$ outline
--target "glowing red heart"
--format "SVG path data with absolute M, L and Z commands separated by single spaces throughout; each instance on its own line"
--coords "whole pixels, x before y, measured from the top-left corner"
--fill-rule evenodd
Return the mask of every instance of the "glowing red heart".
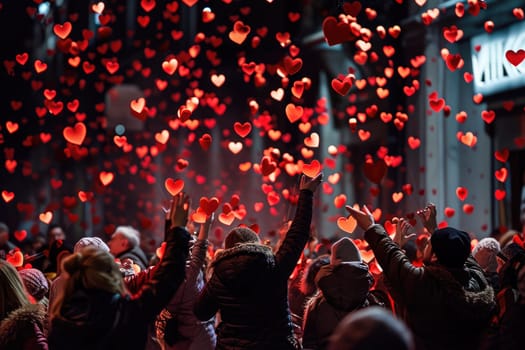
M 21 65 L 25 65 L 29 57 L 28 53 L 24 53 L 20 54 L 17 54 L 15 57 L 16 61 Z
M 21 242 L 25 240 L 27 236 L 27 231 L 25 230 L 18 230 L 14 232 L 14 236 L 17 241 Z
M 331 46 L 342 43 L 347 41 L 351 41 L 354 37 L 354 36 L 349 25 L 343 22 L 339 23 L 335 17 L 329 16 L 324 19 L 322 25 L 323 33 L 328 44 Z
M 9 191 L 3 190 L 2 193 L 2 197 L 5 202 L 8 203 L 14 199 L 15 195 L 14 193 Z
M 336 208 L 341 208 L 346 204 L 347 198 L 345 194 L 340 194 L 334 198 L 334 204 Z
M 268 176 L 273 173 L 276 169 L 277 168 L 277 164 L 268 156 L 264 156 L 262 159 L 260 167 L 262 175 L 264 176 Z
M 50 211 L 46 211 L 46 212 L 39 214 L 39 220 L 46 224 L 49 224 L 53 218 L 53 213 Z
M 505 168 L 500 168 L 500 169 L 495 171 L 495 177 L 498 181 L 503 182 L 505 182 L 507 178 L 508 174 L 508 170 Z
M 213 197 L 209 199 L 205 197 L 201 197 L 199 203 L 199 209 L 200 207 L 207 216 L 213 215 L 211 214 L 216 211 L 219 205 L 219 201 L 217 197 Z
M 239 45 L 243 43 L 247 37 L 251 30 L 250 26 L 244 24 L 242 21 L 239 20 L 234 23 L 234 27 L 232 31 L 229 34 L 229 38 L 234 42 Z
M 63 133 L 64 138 L 69 142 L 76 145 L 81 145 L 85 138 L 87 131 L 87 129 L 84 123 L 80 122 L 77 122 L 74 127 L 68 127 L 64 128 Z
M 247 122 L 246 122 L 242 124 L 239 122 L 235 122 L 234 125 L 234 130 L 240 137 L 244 138 L 251 132 L 252 128 L 252 127 L 251 123 Z
M 503 163 L 505 163 L 508 159 L 509 155 L 509 151 L 507 148 L 503 148 L 505 149 L 495 151 L 494 155 L 497 160 Z
M 184 183 L 183 179 L 179 179 L 175 180 L 171 178 L 167 178 L 164 183 L 165 189 L 169 192 L 171 196 L 175 196 L 180 193 L 183 189 L 185 184 Z
M 104 186 L 108 186 L 114 179 L 114 174 L 111 172 L 109 172 L 103 171 L 99 173 L 99 179 Z
M 420 139 L 412 136 L 411 135 L 408 139 L 408 144 L 411 149 L 414 150 L 420 147 L 420 143 L 421 143 Z
M 347 217 L 349 218 L 343 217 L 339 217 L 337 220 L 337 226 L 342 230 L 347 233 L 352 234 L 357 226 L 357 221 L 351 216 Z
M 14 252 L 7 255 L 6 260 L 12 265 L 17 268 L 20 267 L 22 267 L 24 262 L 24 258 L 23 253 L 19 250 L 14 251 Z
M 235 215 L 233 212 L 227 213 L 229 214 L 221 213 L 219 214 L 218 219 L 221 223 L 227 226 L 230 226 L 233 222 L 235 219 Z
M 436 113 L 442 110 L 445 104 L 445 100 L 442 98 L 439 99 L 431 100 L 429 102 L 430 107 L 436 112 Z
M 525 58 L 525 50 L 521 49 L 517 50 L 519 51 L 508 50 L 505 54 L 506 59 L 513 65 L 516 66 L 520 65 Z
M 506 190 L 496 189 L 494 193 L 495 198 L 499 201 L 503 200 L 506 196 Z
M 396 192 L 392 194 L 392 199 L 394 203 L 397 203 L 402 200 L 404 196 L 403 192 Z
M 303 167 L 302 172 L 307 176 L 311 178 L 314 178 L 321 170 L 321 165 L 319 161 L 318 160 L 314 160 L 309 164 L 304 164 Z
M 201 147 L 204 151 L 207 151 L 211 145 L 212 141 L 212 139 L 211 135 L 207 134 L 203 134 L 199 139 L 199 143 Z
M 468 189 L 467 189 L 463 187 L 457 187 L 456 190 L 456 196 L 462 201 L 463 201 L 467 198 L 468 194 Z
M 488 124 L 492 123 L 494 120 L 496 116 L 495 112 L 492 110 L 486 111 L 488 110 L 485 110 L 481 112 L 481 116 L 484 122 Z
M 474 210 L 474 205 L 470 204 L 464 204 L 462 208 L 464 213 L 468 215 L 472 214 Z
M 346 95 L 350 90 L 352 86 L 352 82 L 351 79 L 346 79 L 342 80 L 342 81 L 336 78 L 333 78 L 331 82 L 331 86 L 334 90 L 335 91 L 342 96 Z
M 59 37 L 59 38 L 64 39 L 71 33 L 72 28 L 72 24 L 70 22 L 66 22 L 62 25 L 63 24 L 55 24 L 53 28 L 54 33 Z
M 450 218 L 454 216 L 455 214 L 455 210 L 453 208 L 447 207 L 444 209 L 444 213 L 446 217 Z
M 300 119 L 302 117 L 304 112 L 303 107 L 299 106 L 295 106 L 294 104 L 290 103 L 286 106 L 285 111 L 287 116 L 290 122 L 293 123 Z
M 162 69 L 169 75 L 173 75 L 176 71 L 178 66 L 178 62 L 177 59 L 173 58 L 169 59 L 171 60 L 163 61 L 162 64 Z

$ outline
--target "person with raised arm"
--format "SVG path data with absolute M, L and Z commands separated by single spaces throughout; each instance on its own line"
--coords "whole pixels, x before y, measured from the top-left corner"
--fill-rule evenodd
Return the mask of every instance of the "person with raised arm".
M 418 213 L 425 227 L 431 234 L 425 253 L 425 265 L 421 267 L 414 267 L 403 251 L 389 236 L 381 225 L 375 223 L 374 218 L 369 209 L 364 205 L 361 210 L 349 206 L 345 207 L 356 220 L 359 227 L 365 231 L 364 237 L 372 249 L 387 279 L 396 303 L 402 306 L 403 311 L 402 316 L 414 333 L 417 349 L 452 349 L 473 350 L 479 348 L 482 333 L 488 328 L 495 305 L 493 289 L 487 281 L 481 268 L 470 254 L 470 237 L 466 232 L 450 227 L 436 229 L 435 206 L 431 204 Z
M 232 349 L 298 349 L 299 345 L 293 334 L 293 326 L 288 303 L 287 290 L 288 279 L 295 267 L 308 239 L 312 215 L 313 195 L 322 180 L 322 174 L 318 174 L 315 178 L 310 178 L 303 175 L 300 182 L 300 193 L 295 216 L 282 244 L 275 254 L 269 246 L 261 244 L 258 235 L 247 227 L 235 227 L 226 237 L 223 252 L 217 253 L 212 264 L 213 274 L 202 291 L 194 308 L 195 314 L 200 320 L 209 320 L 219 311 L 221 320 L 217 330 L 217 350 Z
M 188 244 L 190 236 L 186 229 L 189 207 L 189 199 L 185 194 L 181 193 L 173 198 L 169 217 L 171 225 L 165 236 L 166 247 L 165 254 L 150 280 L 142 286 L 139 292 L 131 296 L 125 287 L 122 274 L 112 255 L 106 251 L 92 247 L 82 249 L 64 260 L 63 265 L 65 276 L 65 287 L 51 308 L 51 327 L 48 340 L 50 349 L 144 349 L 147 337 L 148 326 L 168 303 L 184 280 L 185 276 L 185 265 L 188 254 Z

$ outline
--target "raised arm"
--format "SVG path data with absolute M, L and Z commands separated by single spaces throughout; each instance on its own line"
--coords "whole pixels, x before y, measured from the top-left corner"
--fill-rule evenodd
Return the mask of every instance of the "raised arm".
M 171 209 L 169 213 L 169 218 L 170 224 L 165 236 L 166 247 L 164 255 L 162 259 L 150 280 L 145 283 L 142 288 L 137 294 L 133 296 L 133 302 L 138 306 L 137 310 L 141 312 L 141 316 L 152 322 L 155 317 L 167 304 L 184 280 L 185 276 L 185 267 L 188 254 L 188 246 L 190 235 L 185 228 L 189 209 L 189 199 L 185 194 L 181 193 L 173 198 Z
M 309 233 L 312 216 L 313 195 L 322 180 L 322 172 L 313 178 L 309 178 L 302 174 L 300 185 L 300 192 L 297 209 L 292 223 L 280 248 L 276 253 L 276 262 L 282 277 L 287 279 L 293 271 L 309 237 Z
M 424 270 L 421 268 L 414 267 L 408 258 L 402 250 L 389 236 L 381 225 L 375 224 L 373 216 L 365 205 L 362 210 L 347 206 L 346 208 L 356 220 L 358 225 L 365 231 L 364 237 L 372 249 L 376 258 L 380 265 L 391 287 L 395 293 L 406 301 L 413 299 L 411 294 L 417 292 L 414 287 L 416 283 L 423 275 Z
M 214 213 L 207 217 L 205 222 L 201 224 L 198 235 L 197 240 L 194 244 L 191 251 L 191 256 L 189 265 L 186 271 L 186 279 L 187 283 L 193 284 L 195 283 L 205 261 L 208 245 L 208 237 L 211 226 L 214 220 Z

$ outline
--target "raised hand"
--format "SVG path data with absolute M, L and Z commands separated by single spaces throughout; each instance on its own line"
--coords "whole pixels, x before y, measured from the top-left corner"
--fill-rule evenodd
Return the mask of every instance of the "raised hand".
M 367 207 L 368 206 L 363 205 L 361 210 L 357 209 L 354 208 L 348 205 L 344 207 L 346 208 L 346 210 L 352 215 L 361 229 L 366 230 L 370 228 L 371 226 L 375 224 L 375 222 L 374 218 L 372 214 Z
M 314 193 L 322 181 L 323 175 L 323 173 L 320 173 L 313 178 L 311 178 L 303 174 L 301 178 L 300 183 L 299 189 L 301 190 L 305 189 L 310 191 Z
M 197 240 L 204 240 L 208 238 L 209 232 L 212 225 L 214 221 L 215 215 L 213 212 L 211 215 L 207 216 L 206 220 L 202 225 L 201 223 L 199 231 Z
M 409 221 L 404 218 L 395 218 L 391 221 L 396 224 L 396 230 L 393 241 L 400 247 L 403 247 L 407 241 L 417 236 L 416 235 L 414 228 L 409 222 Z
M 186 227 L 188 220 L 188 215 L 190 206 L 190 202 L 189 197 L 186 193 L 181 192 L 172 198 L 170 210 L 166 214 L 166 218 L 170 225 L 170 228 L 179 227 Z
M 429 203 L 425 208 L 417 211 L 416 213 L 420 218 L 425 229 L 431 234 L 437 229 L 436 212 L 436 208 L 435 204 L 431 203 Z

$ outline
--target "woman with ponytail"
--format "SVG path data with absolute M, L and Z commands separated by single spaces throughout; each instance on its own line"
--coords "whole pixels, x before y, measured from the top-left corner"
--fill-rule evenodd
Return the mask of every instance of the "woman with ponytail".
M 51 327 L 49 337 L 49 349 L 144 349 L 149 325 L 167 304 L 185 278 L 185 264 L 188 254 L 188 244 L 190 236 L 185 227 L 188 219 L 189 203 L 188 197 L 182 193 L 173 198 L 165 237 L 166 247 L 164 257 L 159 263 L 151 279 L 134 295 L 130 295 L 125 287 L 122 275 L 112 255 L 106 251 L 90 247 L 85 248 L 65 259 L 63 263 L 63 271 L 65 275 L 65 286 L 51 307 Z

